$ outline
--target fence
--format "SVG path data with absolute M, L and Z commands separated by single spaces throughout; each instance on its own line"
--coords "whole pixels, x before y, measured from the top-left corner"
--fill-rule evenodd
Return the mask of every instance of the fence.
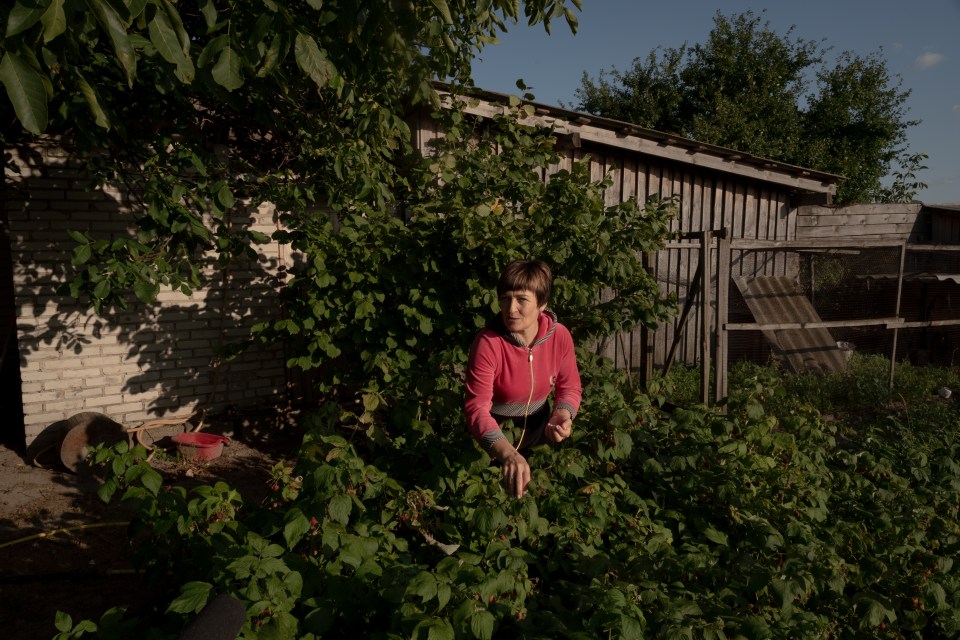
M 960 363 L 960 245 L 910 243 L 902 240 L 843 238 L 794 240 L 731 239 L 725 230 L 697 232 L 666 246 L 665 251 L 691 251 L 691 240 L 698 251 L 698 266 L 683 295 L 681 313 L 670 328 L 671 339 L 662 361 L 647 361 L 644 376 L 650 376 L 655 365 L 666 373 L 684 344 L 696 344 L 696 362 L 701 368 L 701 399 L 706 405 L 726 398 L 729 362 L 778 360 L 789 370 L 812 373 L 844 369 L 852 351 L 887 355 L 891 386 L 898 361 L 909 360 L 912 364 L 950 366 Z M 647 344 L 652 345 L 655 339 L 648 335 Z M 771 270 L 768 265 L 786 265 Z

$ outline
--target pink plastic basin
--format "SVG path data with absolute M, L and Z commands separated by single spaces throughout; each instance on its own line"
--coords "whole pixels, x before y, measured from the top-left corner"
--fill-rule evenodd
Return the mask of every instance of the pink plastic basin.
M 176 435 L 172 439 L 182 456 L 189 460 L 212 460 L 218 458 L 221 454 L 225 443 L 231 441 L 226 437 L 221 435 L 198 432 L 189 432 Z

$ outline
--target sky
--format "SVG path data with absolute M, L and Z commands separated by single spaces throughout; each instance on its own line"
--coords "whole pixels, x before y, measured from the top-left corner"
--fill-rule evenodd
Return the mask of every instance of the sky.
M 527 28 L 525 21 L 509 26 L 500 43 L 484 49 L 474 66 L 474 82 L 480 89 L 520 95 L 515 82 L 521 78 L 539 103 L 574 108 L 584 72 L 595 79 L 602 70 L 627 70 L 637 56 L 643 58 L 656 47 L 672 48 L 706 42 L 717 10 L 729 17 L 751 10 L 782 36 L 793 26 L 792 38 L 820 41 L 834 53 L 849 51 L 862 57 L 878 52 L 886 62 L 889 71 L 902 80 L 902 89 L 910 89 L 906 118 L 922 122 L 906 131 L 909 151 L 928 153 L 927 168 L 916 177 L 928 185 L 916 198 L 927 204 L 960 204 L 960 0 L 768 0 L 764 2 L 685 0 L 583 0 L 583 11 L 578 13 L 579 29 L 573 36 L 563 20 L 554 23 L 548 36 L 541 25 Z

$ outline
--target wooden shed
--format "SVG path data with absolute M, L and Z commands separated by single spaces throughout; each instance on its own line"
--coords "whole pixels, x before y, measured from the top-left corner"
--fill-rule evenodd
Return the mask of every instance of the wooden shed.
M 834 322 L 833 331 L 838 339 L 855 344 L 859 351 L 888 354 L 893 367 L 897 360 L 909 359 L 914 364 L 960 365 L 960 206 L 915 203 L 858 205 L 845 207 L 806 206 L 799 209 L 798 241 L 809 246 L 796 248 L 806 265 L 825 264 L 835 272 L 829 286 L 823 288 L 814 268 L 805 268 L 801 277 L 812 279 L 807 287 L 826 319 Z
M 812 202 L 829 204 L 841 177 L 774 161 L 613 120 L 534 103 L 535 112 L 528 122 L 553 127 L 562 140 L 564 159 L 559 166 L 544 168 L 544 176 L 587 157 L 595 180 L 609 173 L 614 180 L 606 195 L 608 205 L 636 198 L 642 202 L 650 196 L 679 197 L 679 214 L 670 227 L 676 238 L 650 260 L 663 294 L 675 293 L 682 309 L 688 311 L 650 335 L 640 329 L 629 335 L 619 335 L 599 348 L 620 367 L 646 372 L 671 360 L 693 365 L 710 360 L 716 349 L 717 301 L 726 298 L 726 289 L 734 277 L 752 278 L 760 275 L 797 277 L 799 266 L 798 254 L 737 250 L 720 255 L 721 240 L 794 241 L 798 236 L 801 205 Z M 427 112 L 420 112 L 413 123 L 416 145 L 425 151 L 441 132 Z M 477 117 L 491 117 L 503 111 L 510 96 L 482 91 L 479 103 L 467 109 Z M 736 353 L 762 352 L 762 336 L 739 336 L 732 347 Z M 697 286 L 697 281 L 709 283 L 706 287 Z

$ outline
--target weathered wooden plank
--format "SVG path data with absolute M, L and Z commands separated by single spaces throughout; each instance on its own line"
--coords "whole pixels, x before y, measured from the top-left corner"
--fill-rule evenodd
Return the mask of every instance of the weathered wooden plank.
M 637 180 L 638 174 L 637 163 L 634 158 L 624 157 L 620 159 L 622 164 L 621 183 L 621 194 L 624 202 L 637 197 Z
M 604 195 L 604 203 L 607 208 L 618 204 L 624 201 L 622 179 L 623 181 L 622 163 L 620 158 L 608 155 L 604 157 L 606 163 L 605 170 L 605 174 L 611 178 L 612 182 L 610 187 L 605 190 Z
M 798 225 L 804 227 L 821 227 L 826 226 L 849 227 L 863 226 L 868 227 L 885 224 L 915 224 L 919 216 L 915 214 L 901 214 L 880 213 L 871 215 L 860 214 L 842 215 L 798 215 Z
M 722 209 L 718 228 L 727 229 L 731 237 L 733 236 L 733 221 L 735 206 L 735 185 L 731 184 L 727 181 L 723 180 L 717 192 L 722 193 Z
M 896 317 L 886 317 L 882 318 L 875 318 L 854 320 L 818 321 L 786 322 L 749 322 L 727 323 L 726 328 L 730 330 L 759 330 L 770 331 L 800 329 L 818 329 L 864 327 L 869 326 L 883 326 L 889 328 L 907 326 L 912 323 L 905 323 Z
M 898 247 L 904 242 L 900 239 L 894 238 L 868 238 L 841 237 L 832 239 L 814 238 L 799 238 L 795 240 L 782 241 L 778 240 L 761 240 L 749 238 L 732 238 L 731 247 L 736 250 L 744 249 L 803 249 L 840 250 L 845 248 L 854 249 L 890 247 Z M 910 245 L 916 247 L 922 245 Z
M 798 235 L 802 238 L 846 238 L 853 236 L 864 238 L 888 238 L 892 239 L 899 238 L 905 240 L 909 238 L 914 228 L 914 224 L 885 224 L 881 225 L 871 225 L 867 227 L 849 227 L 845 226 L 819 227 L 807 227 L 798 229 Z
M 729 225 L 732 230 L 732 238 L 742 238 L 746 235 L 744 225 L 746 202 L 746 185 L 734 184 L 730 190 L 733 200 Z M 732 255 L 731 273 L 734 275 L 741 275 L 744 271 L 744 263 L 746 255 L 744 251 L 737 251 Z
M 756 192 L 753 187 L 748 186 L 745 196 L 744 217 L 744 233 L 746 237 L 760 238 L 760 227 L 759 204 Z M 760 262 L 755 252 L 746 256 L 746 258 L 744 266 L 750 270 L 744 274 L 752 275 L 758 273 L 760 266 Z
M 642 159 L 638 159 L 636 165 L 636 195 L 638 202 L 642 205 L 646 202 L 650 194 L 648 181 L 648 177 L 651 171 L 651 166 Z
M 758 192 L 758 197 L 760 201 L 760 205 L 758 217 L 762 228 L 759 237 L 774 239 L 776 238 L 776 223 L 775 210 L 772 205 L 769 190 L 761 188 Z M 763 266 L 762 272 L 768 275 L 777 275 L 777 266 L 778 253 L 769 253 L 769 254 L 757 256 Z
M 717 303 L 716 330 L 714 385 L 714 401 L 719 402 L 726 398 L 728 393 L 728 384 L 727 379 L 729 356 L 729 334 L 723 325 L 729 316 L 730 251 L 729 246 L 730 238 L 725 235 L 718 240 Z
M 895 214 L 905 214 L 918 215 L 924 205 L 917 203 L 899 203 L 897 204 L 870 204 L 850 205 L 842 207 L 817 205 L 805 205 L 798 208 L 799 215 L 829 215 L 836 214 L 842 211 L 844 215 L 872 215 Z
M 691 205 L 692 209 L 695 213 L 694 218 L 695 221 L 690 230 L 695 231 L 710 230 L 710 216 L 705 195 L 704 178 L 702 174 L 696 174 L 691 176 L 691 189 L 692 201 Z

